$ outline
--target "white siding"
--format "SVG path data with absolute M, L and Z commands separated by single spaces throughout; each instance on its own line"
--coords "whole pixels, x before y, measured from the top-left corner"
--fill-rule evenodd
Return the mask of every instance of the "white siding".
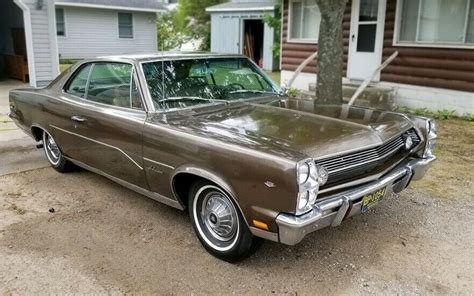
M 144 12 L 131 12 L 133 15 L 133 25 L 134 37 L 131 39 L 119 38 L 118 33 L 118 10 L 84 8 L 74 7 L 64 7 L 56 6 L 64 9 L 66 28 L 66 36 L 58 36 L 58 51 L 61 59 L 67 58 L 74 59 L 87 58 L 105 55 L 130 53 L 145 52 L 153 52 L 157 50 L 156 17 L 156 13 Z

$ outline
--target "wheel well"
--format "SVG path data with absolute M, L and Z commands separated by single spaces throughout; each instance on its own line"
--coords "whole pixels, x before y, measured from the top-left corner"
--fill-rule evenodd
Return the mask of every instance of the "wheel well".
M 190 191 L 193 184 L 198 181 L 202 180 L 211 182 L 213 182 L 205 178 L 193 174 L 185 173 L 178 173 L 173 179 L 172 185 L 174 191 L 177 196 L 177 198 L 181 201 L 183 206 L 187 208 L 189 196 Z
M 38 141 L 42 140 L 43 130 L 40 128 L 35 126 L 34 125 L 31 129 L 33 136 L 36 141 Z

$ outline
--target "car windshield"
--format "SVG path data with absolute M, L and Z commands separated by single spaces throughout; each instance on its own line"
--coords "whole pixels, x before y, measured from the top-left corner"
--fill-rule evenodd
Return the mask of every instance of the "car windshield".
M 224 58 L 199 58 L 149 62 L 143 64 L 143 69 L 150 93 L 155 106 L 159 110 L 175 110 L 202 105 L 254 98 L 278 94 L 278 90 L 268 77 L 246 58 L 236 57 Z

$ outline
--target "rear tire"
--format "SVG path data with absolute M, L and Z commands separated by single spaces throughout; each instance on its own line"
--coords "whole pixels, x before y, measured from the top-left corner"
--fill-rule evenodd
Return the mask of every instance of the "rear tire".
M 252 235 L 240 211 L 230 196 L 224 191 L 213 183 L 202 181 L 198 181 L 191 187 L 188 203 L 188 209 L 193 227 L 201 243 L 208 252 L 218 258 L 231 263 L 244 259 L 252 253 L 254 246 L 259 240 Z
M 59 147 L 53 137 L 47 132 L 43 130 L 43 144 L 47 160 L 56 171 L 63 173 L 68 172 L 73 170 L 75 166 L 63 156 L 61 151 Z

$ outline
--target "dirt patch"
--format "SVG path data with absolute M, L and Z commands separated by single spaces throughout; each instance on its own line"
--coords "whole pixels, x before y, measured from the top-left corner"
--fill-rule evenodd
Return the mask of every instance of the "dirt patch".
M 324 229 L 308 237 L 300 244 L 293 247 L 267 242 L 249 259 L 234 265 L 220 261 L 207 254 L 196 238 L 186 214 L 134 193 L 104 178 L 85 171 L 62 175 L 49 168 L 0 177 L 0 259 L 0 294 L 86 293 L 195 294 L 288 294 L 292 295 L 337 294 L 347 295 L 386 294 L 471 294 L 474 289 L 474 261 L 471 248 L 474 244 L 472 180 L 473 156 L 449 145 L 453 142 L 469 144 L 473 128 L 454 121 L 441 123 L 440 159 L 426 179 L 396 196 L 387 198 L 381 205 L 367 214 L 352 218 L 339 227 Z M 446 135 L 448 129 L 460 129 L 452 140 Z M 25 211 L 22 215 L 11 208 L 12 204 Z M 460 154 L 463 158 L 463 166 L 455 167 Z M 457 176 L 446 176 L 447 170 L 457 171 Z

